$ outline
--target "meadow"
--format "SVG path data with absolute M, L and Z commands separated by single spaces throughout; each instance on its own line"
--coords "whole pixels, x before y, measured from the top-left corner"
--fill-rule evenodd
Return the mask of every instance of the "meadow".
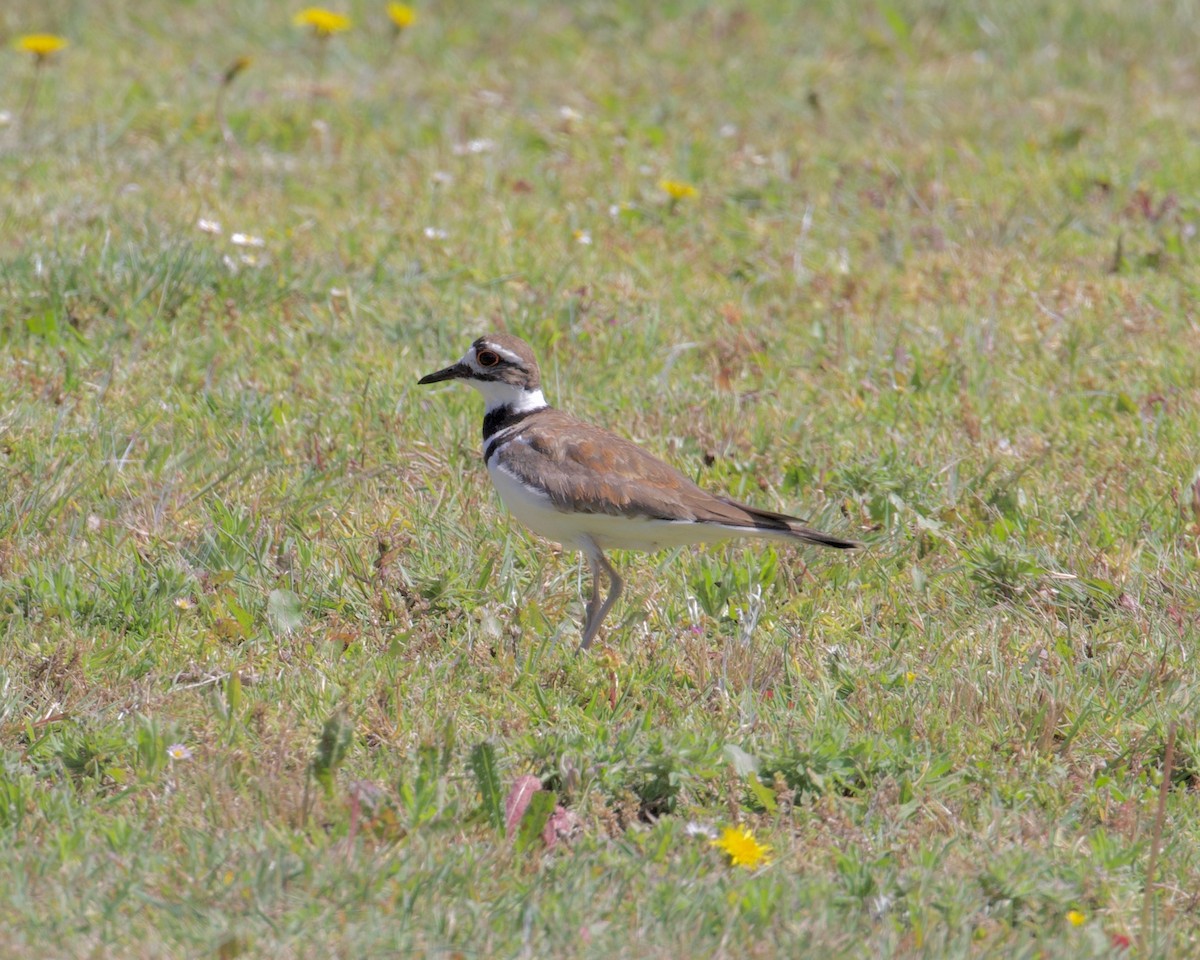
M 899 0 L 892 2 L 442 0 L 397 27 L 383 2 L 344 0 L 351 28 L 320 38 L 279 0 L 15 0 L 0 10 L 0 932 L 9 957 L 1187 957 L 1200 941 L 1200 665 L 1200 238 L 1200 11 L 1194 2 Z M 538 351 L 549 401 L 636 440 L 709 487 L 869 543 L 854 557 L 752 544 L 615 557 L 628 588 L 590 654 L 576 655 L 587 567 L 518 527 L 500 507 L 479 457 L 480 398 L 466 387 L 416 387 L 488 329 L 515 332 Z M 14 45 L 30 32 L 61 34 L 69 45 L 41 58 Z M 712 842 L 734 827 L 754 838 L 740 858 Z M 521 817 L 505 807 L 520 784 L 541 788 Z

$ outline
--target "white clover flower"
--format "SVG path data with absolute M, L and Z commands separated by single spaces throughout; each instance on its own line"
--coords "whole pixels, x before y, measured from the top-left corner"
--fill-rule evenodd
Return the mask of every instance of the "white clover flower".
M 495 141 L 489 138 L 479 138 L 470 140 L 464 143 L 456 144 L 453 148 L 453 153 L 458 156 L 475 155 L 492 152 L 495 148 Z

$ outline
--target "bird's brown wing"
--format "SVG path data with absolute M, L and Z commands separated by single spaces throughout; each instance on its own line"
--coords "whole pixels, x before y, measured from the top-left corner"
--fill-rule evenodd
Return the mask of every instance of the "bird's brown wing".
M 634 516 L 663 520 L 696 522 L 779 536 L 788 536 L 828 546 L 847 548 L 860 545 L 805 528 L 801 519 L 757 509 L 708 493 L 676 469 L 658 459 L 630 441 L 552 408 L 540 412 L 521 428 L 518 436 L 504 445 L 505 467 L 526 483 L 544 491 L 558 509 L 571 512 Z

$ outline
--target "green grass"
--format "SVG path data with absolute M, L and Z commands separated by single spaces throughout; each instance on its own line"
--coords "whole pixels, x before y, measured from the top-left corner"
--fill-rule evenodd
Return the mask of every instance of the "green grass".
M 323 71 L 284 3 L 6 4 L 0 58 L 0 292 L 0 928 L 10 956 L 1189 956 L 1197 942 L 1200 574 L 1200 399 L 1195 15 L 1187 3 L 658 3 L 440 3 L 392 45 L 381 4 L 350 3 L 356 29 L 330 40 Z M 586 574 L 576 557 L 531 538 L 504 515 L 479 460 L 479 399 L 469 390 L 414 385 L 496 327 L 532 341 L 553 403 L 618 428 L 711 487 L 870 542 L 855 558 L 748 545 L 618 559 L 629 587 L 592 656 L 575 656 Z M 532 825 L 514 843 L 499 830 L 504 794 L 531 773 L 579 820 L 573 838 L 546 851 Z M 739 823 L 774 848 L 768 868 L 737 870 L 687 827 Z M 21 122 L 33 65 L 10 47 L 16 34 L 46 30 L 69 36 Z M 240 55 L 254 62 L 226 91 L 227 145 L 214 110 L 221 73 Z M 669 204 L 659 180 L 694 183 L 699 196 Z M 1164 758 L 1170 729 L 1178 730 L 1165 793 Z

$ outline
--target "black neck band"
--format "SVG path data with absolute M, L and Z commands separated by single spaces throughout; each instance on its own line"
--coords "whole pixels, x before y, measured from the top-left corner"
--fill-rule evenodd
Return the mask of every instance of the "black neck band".
M 485 445 L 484 456 L 485 462 L 490 456 L 494 449 L 495 444 L 488 442 L 500 432 L 520 422 L 529 416 L 546 408 L 537 407 L 516 412 L 510 405 L 505 405 L 486 412 L 483 422 L 483 438 Z

